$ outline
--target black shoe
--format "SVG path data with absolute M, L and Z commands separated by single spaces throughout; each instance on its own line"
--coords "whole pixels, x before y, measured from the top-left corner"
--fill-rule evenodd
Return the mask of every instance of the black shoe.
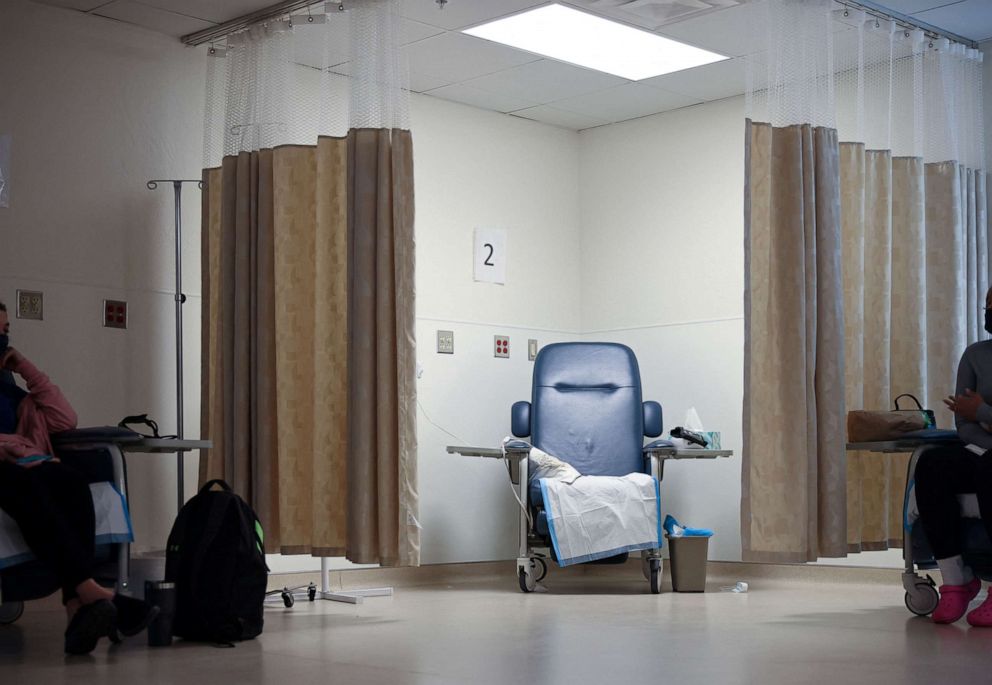
M 148 603 L 142 600 L 124 595 L 116 594 L 113 599 L 113 603 L 116 608 L 117 618 L 116 627 L 122 636 L 129 637 L 136 635 L 147 628 L 150 623 L 161 613 L 159 607 Z
M 65 653 L 75 655 L 83 655 L 91 653 L 101 637 L 109 636 L 112 631 L 117 620 L 117 609 L 110 600 L 101 600 L 96 602 L 81 606 L 74 615 L 65 632 Z

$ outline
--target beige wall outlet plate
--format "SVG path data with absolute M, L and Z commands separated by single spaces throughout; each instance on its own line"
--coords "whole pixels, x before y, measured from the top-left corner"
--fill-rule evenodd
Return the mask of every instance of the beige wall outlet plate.
M 17 318 L 22 319 L 39 320 L 43 320 L 43 293 L 40 291 L 17 290 Z

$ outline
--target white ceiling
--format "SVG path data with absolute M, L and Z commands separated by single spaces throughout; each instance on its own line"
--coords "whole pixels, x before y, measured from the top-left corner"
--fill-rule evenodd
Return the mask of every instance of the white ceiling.
M 433 0 L 402 0 L 404 47 L 410 66 L 410 86 L 413 91 L 576 130 L 617 122 L 741 94 L 744 90 L 744 56 L 761 48 L 757 39 L 746 32 L 746 0 L 569 0 L 565 2 L 731 57 L 725 61 L 637 82 L 566 64 L 460 33 L 463 28 L 547 3 L 547 0 L 450 0 L 442 11 Z M 275 0 L 34 0 L 125 22 L 178 37 L 272 5 Z M 992 38 L 992 0 L 887 0 L 886 7 L 974 40 Z M 340 63 L 332 70 L 345 74 L 349 72 L 347 32 L 332 14 L 329 22 L 342 28 L 333 41 Z M 318 46 L 310 56 L 304 45 L 297 56 L 300 62 L 320 66 L 325 55 Z

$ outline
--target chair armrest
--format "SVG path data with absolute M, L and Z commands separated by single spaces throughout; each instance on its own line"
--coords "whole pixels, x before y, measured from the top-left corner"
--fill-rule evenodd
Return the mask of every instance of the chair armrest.
M 643 428 L 644 436 L 655 438 L 661 435 L 663 430 L 663 415 L 660 403 L 653 401 L 645 401 L 643 404 Z
M 511 432 L 516 437 L 523 438 L 531 435 L 531 403 L 526 401 L 518 401 L 513 404 L 511 410 Z
M 652 453 L 661 450 L 665 450 L 674 448 L 674 443 L 669 440 L 661 439 L 663 440 L 655 440 L 643 446 L 642 450 L 646 458 Z
M 669 440 L 655 440 L 642 447 L 642 452 L 645 462 L 646 473 L 656 478 L 659 482 L 663 480 L 664 474 L 664 458 L 661 451 L 668 451 L 674 449 L 674 444 Z
M 112 443 L 116 444 L 140 442 L 144 437 L 132 430 L 110 426 L 103 426 L 101 427 L 93 427 L 72 429 L 51 434 L 50 438 L 54 447 L 58 447 L 71 444 L 106 443 Z

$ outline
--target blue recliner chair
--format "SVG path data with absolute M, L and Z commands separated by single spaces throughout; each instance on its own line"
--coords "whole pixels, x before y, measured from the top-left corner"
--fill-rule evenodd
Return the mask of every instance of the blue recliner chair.
M 133 432 L 111 427 L 102 427 L 67 431 L 51 436 L 56 455 L 66 464 L 70 464 L 91 483 L 110 482 L 126 501 L 127 495 L 126 465 L 119 444 L 131 440 L 140 440 L 140 436 Z M 59 582 L 53 570 L 39 561 L 30 560 L 0 568 L 0 625 L 13 623 L 22 615 L 25 601 L 45 597 L 59 590 Z M 94 578 L 105 586 L 126 589 L 128 585 L 129 564 L 129 540 L 96 540 Z
M 648 473 L 660 479 L 660 462 L 651 451 L 672 446 L 668 441 L 656 441 L 644 446 L 644 437 L 654 438 L 662 434 L 662 408 L 658 402 L 643 402 L 638 363 L 633 351 L 624 345 L 612 343 L 558 343 L 543 347 L 535 361 L 531 401 L 514 403 L 511 414 L 512 434 L 519 438 L 529 438 L 534 446 L 569 463 L 584 475 L 624 476 L 635 472 Z M 527 443 L 512 441 L 506 445 L 507 455 L 518 457 L 519 471 L 517 482 L 526 511 L 521 511 L 518 574 L 521 591 L 531 592 L 547 571 L 546 559 L 554 557 L 539 482 L 528 484 Z M 653 593 L 660 593 L 662 572 L 660 548 L 642 552 L 642 567 Z M 598 563 L 624 563 L 629 555 L 625 554 Z

